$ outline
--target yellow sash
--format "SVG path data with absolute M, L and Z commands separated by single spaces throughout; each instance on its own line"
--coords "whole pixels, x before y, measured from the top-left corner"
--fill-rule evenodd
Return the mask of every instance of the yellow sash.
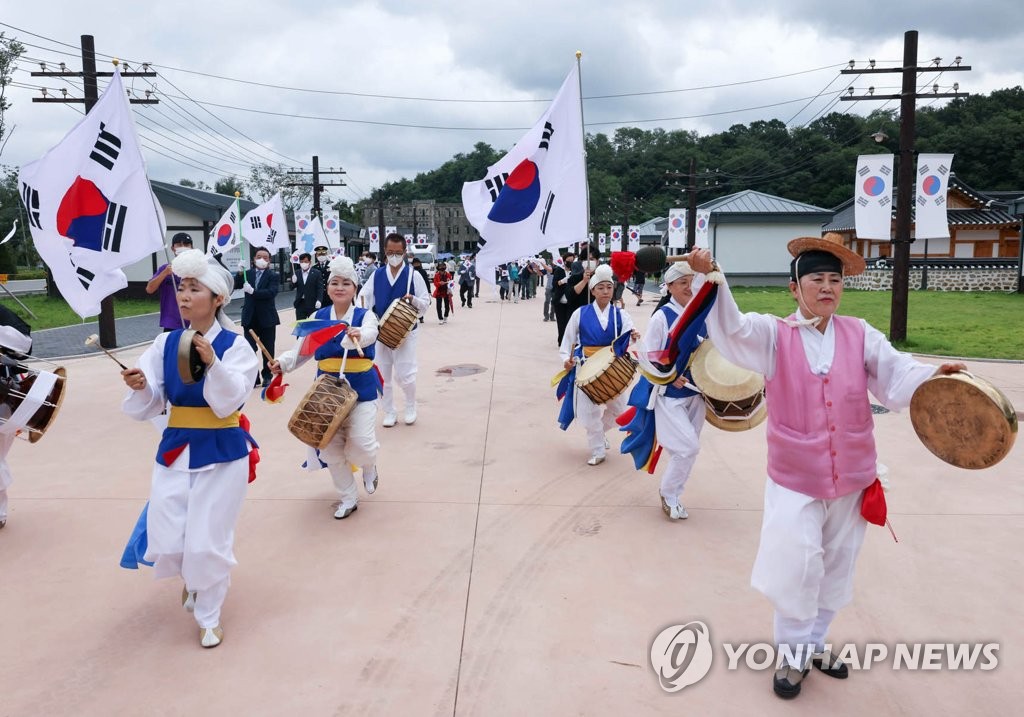
M 373 367 L 373 360 L 366 358 L 348 358 L 345 365 L 346 373 L 360 373 L 370 371 Z M 320 371 L 327 373 L 339 373 L 342 365 L 342 358 L 330 358 L 318 361 L 318 367 Z
M 237 411 L 224 418 L 219 418 L 211 408 L 203 406 L 199 407 L 177 406 L 172 405 L 170 411 L 168 422 L 168 427 L 173 428 L 212 429 L 238 427 L 239 423 L 240 412 Z
M 602 346 L 583 346 L 582 350 L 584 357 L 588 358 L 590 357 L 603 348 L 607 348 L 607 346 Z

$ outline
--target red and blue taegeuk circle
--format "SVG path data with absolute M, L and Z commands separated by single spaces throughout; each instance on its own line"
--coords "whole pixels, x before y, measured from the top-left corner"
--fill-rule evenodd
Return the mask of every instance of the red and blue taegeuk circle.
M 922 186 L 924 193 L 930 196 L 933 196 L 941 190 L 942 186 L 942 180 L 938 177 L 934 175 L 929 175 L 922 181 Z
M 674 229 L 678 229 L 682 228 L 683 223 L 682 218 L 677 216 L 678 217 L 673 217 L 672 222 L 672 226 Z
M 231 241 L 233 234 L 232 227 L 228 224 L 224 224 L 219 227 L 217 233 L 216 242 L 219 247 L 224 247 Z
M 329 230 L 333 231 L 337 226 L 337 222 L 333 219 L 328 219 L 326 223 L 326 228 Z
M 57 211 L 57 229 L 59 234 L 72 240 L 76 247 L 101 252 L 109 201 L 93 182 L 78 176 L 64 194 Z
M 698 220 L 697 225 L 697 227 L 702 230 L 706 227 L 707 223 L 706 219 L 702 217 Z
M 874 197 L 881 195 L 886 188 L 886 183 L 883 178 L 877 175 L 873 175 L 865 179 L 863 185 L 863 190 L 866 195 Z
M 527 158 L 520 162 L 509 176 L 488 213 L 488 220 L 505 224 L 517 223 L 532 215 L 537 206 L 540 196 L 539 170 L 536 164 Z

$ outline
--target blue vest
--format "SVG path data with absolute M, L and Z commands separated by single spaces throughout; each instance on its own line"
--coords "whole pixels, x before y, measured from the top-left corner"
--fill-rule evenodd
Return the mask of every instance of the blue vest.
M 378 319 L 382 318 L 393 302 L 411 292 L 411 287 L 415 284 L 410 281 L 410 274 L 413 270 L 410 264 L 405 264 L 393 286 L 389 280 L 389 267 L 383 267 L 375 272 L 371 278 L 374 283 L 374 303 L 372 308 Z
M 577 355 L 582 355 L 582 347 L 607 346 L 612 344 L 617 336 L 617 332 L 621 332 L 623 324 L 618 307 L 610 306 L 609 320 L 606 328 L 601 327 L 594 304 L 588 304 L 580 308 L 579 331 L 580 341 L 576 351 Z
M 706 325 L 702 324 L 690 346 L 680 346 L 679 355 L 675 364 L 677 375 L 683 375 L 692 383 L 692 376 L 687 367 L 692 354 L 700 344 L 699 337 L 704 339 L 707 335 Z M 669 384 L 664 395 L 671 398 L 682 398 L 697 395 L 697 393 L 689 388 L 677 388 Z M 668 304 L 660 308 L 666 319 L 667 326 L 670 330 L 679 315 Z
M 217 428 L 213 429 L 168 427 L 164 430 L 155 461 L 161 465 L 170 466 L 165 460 L 165 454 L 188 445 L 190 458 L 188 468 L 193 469 L 216 463 L 230 462 L 248 456 L 250 444 L 257 446 L 251 436 L 240 427 Z M 182 329 L 168 333 L 164 349 L 163 364 L 165 395 L 172 406 L 195 407 L 209 407 L 202 394 L 206 376 L 196 383 L 189 385 L 184 384 L 179 375 L 177 363 L 177 350 Z M 218 360 L 222 359 L 225 352 L 242 337 L 223 329 L 211 343 Z
M 345 378 L 357 393 L 359 402 L 375 400 L 382 388 L 376 369 L 357 373 L 345 371 Z M 346 351 L 341 344 L 344 336 L 339 336 L 319 347 L 315 352 L 314 357 L 317 361 L 334 358 L 341 358 L 346 356 Z M 375 356 L 375 343 L 362 346 L 364 356 L 360 357 L 356 350 L 347 350 L 347 360 L 364 358 L 372 361 Z M 356 307 L 353 314 L 352 325 L 361 326 L 368 309 Z M 313 318 L 331 320 L 331 306 L 321 308 L 315 313 Z M 317 376 L 326 373 L 318 368 Z

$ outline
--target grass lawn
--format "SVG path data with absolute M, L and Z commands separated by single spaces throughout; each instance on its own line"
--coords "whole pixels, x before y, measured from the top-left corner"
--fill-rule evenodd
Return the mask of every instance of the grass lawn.
M 962 357 L 1015 359 L 1024 361 L 1024 295 L 981 292 L 956 292 L 910 291 L 908 309 L 907 341 L 897 345 L 902 350 L 920 353 Z M 841 300 L 840 313 L 862 318 L 888 336 L 892 298 L 890 292 L 845 290 Z M 795 302 L 784 287 L 734 287 L 733 293 L 741 310 L 788 316 L 795 308 Z
M 92 317 L 84 321 L 60 298 L 50 298 L 45 295 L 18 295 L 18 299 L 28 307 L 38 318 L 35 319 L 24 311 L 11 297 L 4 294 L 0 301 L 4 306 L 12 310 L 30 325 L 33 331 L 44 329 L 96 321 L 98 317 Z M 159 312 L 159 301 L 155 299 L 151 300 L 123 299 L 114 298 L 114 307 L 115 317 L 122 317 Z

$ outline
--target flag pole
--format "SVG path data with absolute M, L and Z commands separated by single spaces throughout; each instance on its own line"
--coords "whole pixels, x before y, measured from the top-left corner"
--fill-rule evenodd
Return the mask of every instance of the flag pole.
M 239 241 L 240 255 L 243 267 L 247 267 L 247 263 L 245 260 L 245 254 L 243 238 L 241 228 L 240 197 L 240 191 L 236 190 L 234 194 L 236 203 L 236 217 L 237 227 L 239 231 Z M 243 283 L 248 281 L 246 274 L 247 268 L 243 268 Z
M 586 137 L 583 110 L 581 64 L 582 51 L 577 50 L 575 54 L 577 65 L 577 73 L 579 94 L 581 123 L 580 128 L 582 139 L 583 164 L 584 170 L 584 184 L 586 200 L 586 224 L 584 230 L 584 237 L 586 237 L 588 242 L 588 254 L 589 252 L 590 201 L 589 196 L 589 184 L 587 174 L 586 149 Z

